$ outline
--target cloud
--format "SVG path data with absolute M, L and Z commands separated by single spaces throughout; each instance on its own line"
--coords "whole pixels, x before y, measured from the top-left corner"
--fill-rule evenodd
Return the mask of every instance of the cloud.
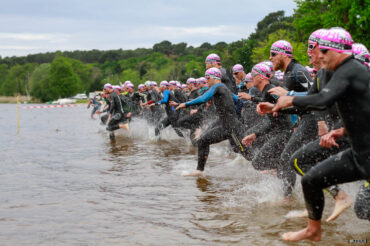
M 0 43 L 2 39 L 8 39 L 24 41 L 42 41 L 61 42 L 65 41 L 64 42 L 68 41 L 71 35 L 69 34 L 64 34 L 44 33 L 1 33 L 0 31 Z
M 174 43 L 185 42 L 190 45 L 197 46 L 204 42 L 215 43 L 220 41 L 231 42 L 246 38 L 253 32 L 258 21 L 271 12 L 283 9 L 290 15 L 294 6 L 294 1 L 283 1 L 277 6 L 275 0 L 266 0 L 262 3 L 249 0 L 234 0 L 232 4 L 219 0 L 207 0 L 202 1 L 194 0 L 181 1 L 161 0 L 152 1 L 146 0 L 104 0 L 75 1 L 71 0 L 58 1 L 42 0 L 18 0 L 16 1 L 6 1 L 0 9 L 0 23 L 1 29 L 0 36 L 0 56 L 25 55 L 32 53 L 61 50 L 122 49 L 148 48 L 161 41 L 168 40 Z M 33 48 L 27 51 L 27 47 Z

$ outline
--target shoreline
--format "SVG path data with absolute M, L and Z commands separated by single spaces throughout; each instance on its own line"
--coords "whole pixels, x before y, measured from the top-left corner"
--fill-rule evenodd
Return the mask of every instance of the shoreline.
M 20 104 L 51 104 L 47 102 L 42 102 L 39 100 L 35 99 L 31 97 L 25 96 L 20 96 L 20 100 L 19 98 Z M 0 104 L 17 104 L 17 96 L 13 97 L 7 96 L 0 96 Z M 88 99 L 84 100 L 85 99 L 80 99 L 73 103 L 74 104 L 81 104 L 88 103 L 89 101 Z
M 5 104 L 16 104 L 17 102 L 17 96 L 0 96 L 0 103 Z M 28 102 L 29 103 L 39 103 L 39 101 L 35 100 L 35 101 L 31 98 L 33 97 L 23 96 L 19 96 L 19 99 L 20 103 Z

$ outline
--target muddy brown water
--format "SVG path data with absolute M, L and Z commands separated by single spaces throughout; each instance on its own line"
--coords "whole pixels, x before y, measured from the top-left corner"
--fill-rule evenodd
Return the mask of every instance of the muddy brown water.
M 89 119 L 90 111 L 84 107 L 47 109 L 21 109 L 20 135 L 16 135 L 16 105 L 0 104 L 0 245 L 290 245 L 280 239 L 283 232 L 304 228 L 306 219 L 294 219 L 285 217 L 289 212 L 305 209 L 298 180 L 293 203 L 288 206 L 275 205 L 281 200 L 280 182 L 274 176 L 257 173 L 243 158 L 229 152 L 227 141 L 212 147 L 204 178 L 182 177 L 183 172 L 195 170 L 196 164 L 196 151 L 189 142 L 177 137 L 172 129 L 165 129 L 159 142 L 153 139 L 154 129 L 141 120 L 132 122 L 130 134 L 119 132 L 115 142 L 111 142 L 102 125 L 96 120 Z M 356 218 L 351 208 L 333 223 L 323 223 L 323 241 L 318 245 L 349 245 L 348 239 L 370 240 L 370 223 Z M 341 187 L 354 197 L 361 183 L 353 183 Z M 326 195 L 325 219 L 333 207 L 333 200 Z M 313 245 L 309 241 L 298 245 Z

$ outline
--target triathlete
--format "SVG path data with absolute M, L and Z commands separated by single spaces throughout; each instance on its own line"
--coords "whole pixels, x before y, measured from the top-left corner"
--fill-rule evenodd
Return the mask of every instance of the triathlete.
M 222 74 L 219 68 L 214 67 L 209 69 L 204 73 L 210 88 L 205 94 L 195 99 L 179 105 L 175 110 L 205 103 L 212 99 L 215 106 L 216 111 L 219 118 L 219 122 L 205 131 L 196 142 L 198 149 L 198 163 L 196 171 L 187 175 L 192 176 L 197 176 L 202 174 L 209 154 L 211 144 L 217 143 L 228 139 L 233 146 L 237 146 L 241 152 L 245 149 L 241 144 L 241 140 L 244 134 L 244 126 L 238 121 L 235 109 L 233 95 L 229 89 L 227 88 L 225 84 L 221 83 Z M 238 98 L 235 96 L 237 101 Z
M 370 99 L 370 86 L 369 82 L 370 78 L 369 70 L 352 56 L 352 47 L 353 41 L 349 33 L 343 29 L 339 28 L 331 28 L 322 36 L 319 42 L 320 53 L 319 58 L 323 60 L 325 68 L 334 72 L 330 80 L 325 87 L 320 93 L 302 97 L 282 96 L 278 101 L 273 111 L 277 112 L 281 108 L 289 107 L 293 105 L 299 107 L 306 109 L 320 109 L 336 104 L 344 124 L 344 128 L 337 129 L 324 139 L 322 144 L 328 147 L 333 146 L 337 146 L 336 140 L 347 134 L 351 147 L 321 162 L 309 170 L 303 177 L 301 182 L 307 209 L 309 216 L 307 228 L 297 232 L 290 232 L 283 235 L 283 240 L 296 241 L 307 239 L 318 241 L 321 239 L 321 218 L 324 205 L 324 200 L 323 189 L 330 186 L 340 183 L 345 183 L 363 179 L 367 180 L 370 179 Z
M 183 137 L 182 133 L 176 127 L 176 121 L 178 120 L 179 112 L 176 111 L 174 106 L 170 106 L 170 101 L 178 102 L 178 100 L 171 91 L 169 87 L 173 90 L 176 86 L 177 85 L 171 85 L 166 81 L 162 81 L 160 84 L 159 90 L 163 93 L 163 99 L 156 102 L 150 101 L 147 103 L 151 106 L 155 105 L 160 106 L 158 105 L 164 104 L 167 117 L 159 123 L 155 129 L 155 135 L 158 136 L 160 135 L 160 131 L 170 125 L 172 125 L 178 136 Z
M 296 175 L 293 170 L 289 165 L 289 163 L 285 163 L 281 160 L 280 155 L 289 139 L 291 135 L 291 130 L 288 115 L 280 114 L 276 117 L 271 114 L 268 115 L 269 120 L 262 123 L 264 124 L 257 124 L 252 128 L 247 131 L 248 134 L 242 141 L 244 145 L 248 146 L 256 140 L 259 141 L 251 146 L 256 145 L 260 146 L 261 141 L 263 145 L 253 157 L 252 164 L 255 169 L 263 171 L 266 170 L 276 169 L 278 177 L 283 180 L 284 197 L 286 198 L 290 197 L 296 180 Z M 269 81 L 272 75 L 269 67 L 263 63 L 259 63 L 254 66 L 251 73 L 253 81 L 253 86 L 257 88 L 262 93 L 261 97 L 255 96 L 251 98 L 252 101 L 257 102 L 269 102 L 273 103 L 276 102 L 276 98 L 269 94 L 268 91 L 275 86 L 271 85 Z
M 100 109 L 101 107 L 101 103 L 98 101 L 97 101 L 96 97 L 92 97 L 94 98 L 90 98 L 89 101 L 87 108 L 90 108 L 90 105 L 93 105 L 93 109 L 91 113 L 91 119 L 94 119 L 94 114 L 96 114 L 100 115 L 101 113 Z
M 120 90 L 121 90 L 120 86 L 112 86 L 112 88 L 106 87 L 106 89 L 110 96 L 111 102 L 111 104 L 107 121 L 107 128 L 106 128 L 110 133 L 110 138 L 114 140 L 114 135 L 113 131 L 121 128 L 125 128 L 128 132 L 129 131 L 129 127 L 127 122 L 128 120 L 131 116 L 131 112 L 130 111 L 124 109 L 129 105 L 125 105 L 125 103 L 121 98 Z

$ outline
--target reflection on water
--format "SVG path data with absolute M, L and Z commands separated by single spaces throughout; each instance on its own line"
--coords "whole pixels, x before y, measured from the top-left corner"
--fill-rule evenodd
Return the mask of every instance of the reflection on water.
M 183 171 L 192 171 L 196 166 L 196 150 L 186 141 L 180 138 L 170 129 L 165 129 L 160 140 L 155 140 L 153 129 L 141 120 L 133 122 L 130 134 L 120 131 L 113 143 L 98 120 L 89 120 L 89 111 L 81 107 L 61 109 L 25 110 L 21 112 L 21 134 L 16 136 L 16 118 L 15 105 L 0 105 L 1 114 L 0 127 L 1 166 L 0 171 L 0 244 L 9 245 L 70 244 L 75 245 L 108 244 L 133 245 L 286 245 L 280 239 L 281 233 L 305 226 L 306 219 L 288 219 L 284 216 L 290 211 L 304 209 L 300 187 L 296 188 L 294 203 L 289 206 L 276 206 L 281 197 L 279 181 L 275 177 L 258 173 L 242 158 L 228 152 L 227 142 L 212 147 L 204 178 L 181 177 Z M 347 245 L 348 239 L 370 239 L 369 222 L 357 220 L 351 208 L 341 217 L 331 224 L 323 223 L 324 232 L 322 245 Z M 359 187 L 359 183 L 342 186 L 354 197 Z M 332 211 L 333 201 L 327 196 L 324 218 Z M 307 242 L 301 245 L 312 245 Z

